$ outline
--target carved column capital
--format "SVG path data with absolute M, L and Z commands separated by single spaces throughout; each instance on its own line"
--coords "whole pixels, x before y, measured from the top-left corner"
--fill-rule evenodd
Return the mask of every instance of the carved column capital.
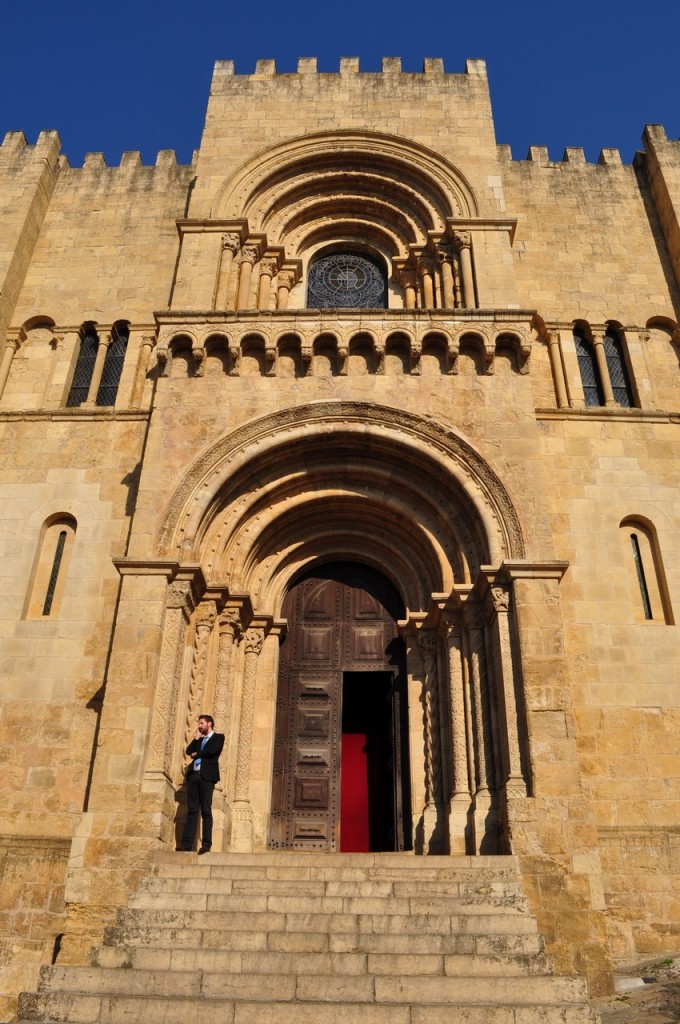
M 242 263 L 247 263 L 253 265 L 260 259 L 260 251 L 257 245 L 245 245 L 241 250 L 241 259 Z
M 277 273 L 278 265 L 278 261 L 276 257 L 265 257 L 260 262 L 260 273 L 271 278 Z
M 265 634 L 264 628 L 258 627 L 249 627 L 243 635 L 244 649 L 246 655 L 252 654 L 259 656 L 264 642 Z
M 206 628 L 210 630 L 212 628 L 217 616 L 216 604 L 213 600 L 200 603 L 196 613 L 195 626 L 197 630 Z
M 222 249 L 227 250 L 234 254 L 240 249 L 240 236 L 236 233 L 227 232 L 222 237 Z
M 166 600 L 166 608 L 181 608 L 193 611 L 195 604 L 192 585 L 189 580 L 176 580 L 168 585 Z
M 421 630 L 418 636 L 420 650 L 425 664 L 426 670 L 429 674 L 435 666 L 437 653 L 437 633 L 433 630 Z
M 419 257 L 417 267 L 418 272 L 421 276 L 433 274 L 435 269 L 435 260 L 433 256 L 429 254 L 424 254 Z
M 277 282 L 278 286 L 291 290 L 295 283 L 295 275 L 293 271 L 287 270 L 283 270 L 278 272 Z
M 469 231 L 455 230 L 451 235 L 453 243 L 458 250 L 459 251 L 465 248 L 471 248 L 471 235 Z

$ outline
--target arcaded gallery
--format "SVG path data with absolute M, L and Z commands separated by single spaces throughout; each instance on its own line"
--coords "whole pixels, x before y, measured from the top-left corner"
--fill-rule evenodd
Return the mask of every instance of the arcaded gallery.
M 306 58 L 291 75 L 264 59 L 248 74 L 227 60 L 216 64 L 201 144 L 190 166 L 164 150 L 151 167 L 129 152 L 112 168 L 96 153 L 72 168 L 55 131 L 32 143 L 11 131 L 0 147 L 1 702 L 0 905 L 1 1020 L 123 1024 L 148 1018 L 181 1024 L 199 1007 L 228 1024 L 360 1022 L 364 1024 L 590 1024 L 590 999 L 610 993 L 615 965 L 677 950 L 680 940 L 680 654 L 674 616 L 680 609 L 680 433 L 680 144 L 652 125 L 631 165 L 607 148 L 594 165 L 573 148 L 557 163 L 538 145 L 520 160 L 495 138 L 485 64 L 473 59 L 457 74 L 430 58 L 416 75 L 389 57 L 375 74 L 348 57 L 330 74 Z M 225 738 L 212 800 L 213 838 L 208 856 L 177 852 L 187 812 L 186 751 L 203 712 Z

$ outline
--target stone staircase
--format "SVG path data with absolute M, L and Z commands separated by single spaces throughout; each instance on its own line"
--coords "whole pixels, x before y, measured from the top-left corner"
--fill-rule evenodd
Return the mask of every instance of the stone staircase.
M 534 919 L 528 911 L 512 857 L 417 857 L 407 854 L 328 855 L 280 852 L 255 854 L 156 854 L 151 874 L 119 914 L 117 925 L 108 929 L 91 966 L 44 966 L 38 992 L 20 995 L 18 1020 L 80 1024 L 184 1024 L 198 1016 L 222 1024 L 355 1024 L 591 1024 L 596 1018 L 587 1005 L 583 979 L 552 975 Z

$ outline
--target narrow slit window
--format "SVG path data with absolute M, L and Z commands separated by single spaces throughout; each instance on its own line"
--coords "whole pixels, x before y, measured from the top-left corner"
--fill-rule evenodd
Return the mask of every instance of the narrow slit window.
M 628 374 L 622 344 L 611 327 L 604 336 L 604 350 L 614 398 L 617 404 L 625 408 L 630 408 L 634 406 L 633 394 Z
M 653 617 L 649 593 L 647 585 L 641 553 L 637 534 L 633 533 L 630 536 L 634 560 L 641 596 L 645 618 L 652 621 Z
M 49 581 L 42 614 L 49 617 L 51 611 L 58 578 L 63 556 L 67 535 L 66 531 L 62 530 L 59 534 Z
M 69 393 L 66 402 L 66 407 L 80 407 L 87 399 L 89 389 L 93 374 L 99 341 L 98 335 L 93 327 L 88 327 L 82 337 L 78 356 Z
M 573 335 L 586 406 L 604 406 L 604 395 L 594 350 L 591 344 L 580 331 L 574 331 Z
M 96 399 L 96 405 L 106 407 L 115 405 L 116 399 L 124 362 L 128 340 L 128 332 L 127 327 L 116 327 L 113 336 L 108 348 L 103 368 L 101 380 Z
M 54 619 L 59 617 L 66 589 L 70 563 L 77 526 L 76 520 L 68 514 L 56 514 L 43 523 L 28 588 L 23 617 L 27 619 Z

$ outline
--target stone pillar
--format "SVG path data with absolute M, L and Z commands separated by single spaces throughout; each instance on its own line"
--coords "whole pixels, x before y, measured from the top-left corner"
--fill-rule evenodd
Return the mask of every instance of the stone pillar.
M 468 757 L 468 727 L 469 711 L 466 698 L 466 682 L 464 673 L 462 623 L 457 615 L 447 623 L 446 635 L 449 694 L 450 729 L 452 749 L 452 776 L 451 795 L 447 811 L 449 842 L 449 853 L 454 854 L 468 853 L 466 839 L 469 830 L 468 819 L 471 803 Z
M 498 695 L 503 704 L 505 763 L 502 767 L 502 781 L 506 794 L 506 799 L 512 797 L 523 797 L 527 795 L 527 789 L 522 770 L 522 761 L 520 747 L 519 709 L 517 704 L 515 672 L 519 670 L 513 651 L 512 624 L 510 606 L 511 592 L 508 586 L 492 582 L 487 597 L 487 614 L 491 624 L 495 626 L 495 640 L 494 649 Z
M 130 403 L 130 408 L 138 408 L 142 402 L 144 391 L 144 386 L 150 358 L 150 355 L 155 343 L 155 339 L 153 335 L 147 335 L 142 337 L 137 364 Z
M 20 346 L 20 340 L 17 338 L 7 338 L 0 366 L 0 400 L 2 397 L 9 374 L 14 355 Z
M 109 346 L 112 339 L 110 334 L 105 338 L 99 338 L 98 346 L 92 375 L 89 387 L 86 401 L 82 403 L 85 406 L 95 406 L 103 372 L 104 365 Z
M 421 278 L 422 300 L 424 309 L 432 309 L 435 307 L 434 286 L 434 271 L 435 267 L 434 260 L 430 255 L 420 256 L 418 267 L 418 272 Z
M 433 854 L 446 852 L 442 791 L 441 758 L 441 747 L 439 723 L 440 708 L 439 703 L 438 656 L 438 638 L 435 630 L 424 630 L 419 633 L 419 644 L 424 667 L 423 694 L 422 692 L 425 759 L 425 803 L 418 829 L 422 834 L 417 837 L 423 853 Z
M 401 283 L 404 290 L 404 305 L 406 309 L 416 309 L 417 284 L 417 276 L 415 271 L 411 270 L 404 270 L 401 274 Z
M 250 799 L 250 783 L 254 710 L 256 693 L 257 663 L 265 638 L 265 629 L 258 627 L 251 627 L 245 631 L 243 638 L 244 650 L 243 686 L 242 690 L 234 791 L 234 803 L 232 811 L 231 849 L 237 851 L 251 851 L 253 846 L 253 820 Z
M 485 646 L 483 610 L 479 603 L 468 601 L 465 606 L 466 636 L 466 658 L 470 684 L 475 757 L 473 781 L 474 793 L 473 818 L 474 831 L 472 841 L 475 853 L 497 854 L 497 818 L 495 804 L 495 784 L 492 731 L 494 727 L 492 717 L 493 711 L 489 697 L 489 690 L 484 657 Z
M 259 257 L 259 252 L 257 246 L 245 245 L 241 251 L 241 259 L 238 289 L 236 304 L 236 310 L 239 311 L 249 308 L 251 284 L 252 275 L 254 266 Z
M 559 342 L 559 338 L 553 333 L 548 333 L 547 340 L 549 356 L 556 395 L 557 405 L 560 409 L 569 407 L 564 370 L 561 355 L 561 348 Z
M 166 609 L 158 677 L 151 722 L 149 745 L 144 781 L 146 785 L 172 783 L 173 744 L 175 735 L 175 725 L 189 620 L 194 607 L 192 584 L 190 580 L 176 580 L 169 585 L 166 600 Z
M 188 746 L 196 731 L 198 716 L 202 710 L 209 711 L 202 707 L 205 684 L 205 679 L 209 639 L 216 617 L 216 605 L 214 601 L 208 601 L 201 604 L 198 608 L 195 615 L 195 634 L 189 690 L 185 720 L 184 737 L 184 750 Z
M 289 294 L 295 282 L 293 271 L 284 271 L 279 272 L 277 279 L 277 308 L 280 310 L 286 310 L 288 307 Z
M 240 246 L 240 238 L 238 234 L 229 232 L 223 235 L 221 248 L 220 265 L 215 295 L 214 309 L 229 309 L 229 294 L 234 257 Z
M 601 330 L 592 330 L 592 337 L 595 353 L 605 404 L 606 407 L 616 406 L 617 404 L 614 398 L 604 347 L 604 342 L 605 332 Z
M 272 257 L 267 257 L 260 262 L 260 273 L 258 295 L 258 309 L 263 310 L 269 309 L 272 278 L 277 273 L 278 262 L 276 258 Z
M 463 300 L 464 308 L 476 308 L 474 280 L 472 267 L 471 244 L 471 236 L 469 232 L 465 231 L 458 231 L 453 234 L 454 242 L 458 248 L 461 267 Z
M 441 246 L 437 248 L 437 258 L 440 268 L 442 287 L 442 304 L 445 308 L 450 309 L 454 308 L 455 304 L 454 293 L 454 280 L 453 269 L 451 261 L 451 253 L 448 247 Z

